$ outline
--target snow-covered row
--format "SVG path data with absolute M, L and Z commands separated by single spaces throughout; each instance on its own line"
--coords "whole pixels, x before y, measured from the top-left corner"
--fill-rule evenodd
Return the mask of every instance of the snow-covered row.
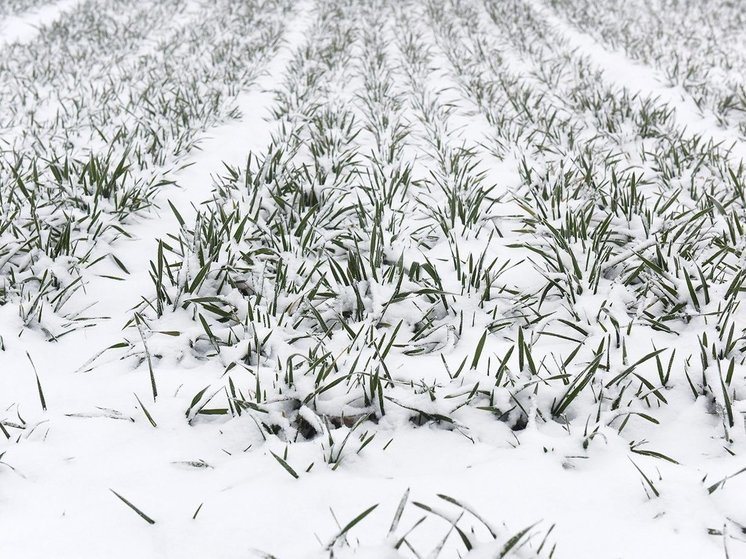
M 50 209 L 39 210 L 8 169 L 0 191 L 13 193 L 3 215 L 8 302 L 17 302 L 16 284 L 36 289 L 25 303 L 0 306 L 4 376 L 0 376 L 1 446 L 0 550 L 21 557 L 237 557 L 708 557 L 735 556 L 744 549 L 742 505 L 746 368 L 744 364 L 744 173 L 737 130 L 721 129 L 684 94 L 659 83 L 659 71 L 611 50 L 563 21 L 559 5 L 526 0 L 325 0 L 297 3 L 118 3 L 100 0 L 76 8 L 97 30 L 127 28 L 123 38 L 104 44 L 75 17 L 64 17 L 29 43 L 10 47 L 21 62 L 7 62 L 0 94 L 21 104 L 0 111 L 13 153 L 26 157 L 55 145 L 75 157 L 107 148 L 97 130 L 119 121 L 115 153 L 138 153 L 122 186 L 148 173 L 163 179 L 142 200 L 122 199 L 121 214 L 101 202 L 115 235 L 101 236 L 86 259 L 49 258 L 58 216 L 76 215 L 67 230 L 79 235 L 97 213 L 74 214 L 51 165 L 52 184 L 29 167 L 21 179 L 47 185 Z M 79 286 L 69 300 L 86 314 L 47 312 L 71 292 L 56 283 L 39 299 L 35 279 L 43 267 Z M 69 65 L 18 78 L 41 53 L 78 52 Z M 38 259 L 17 237 L 23 227 L 39 230 L 48 258 Z M 78 112 L 35 111 L 43 106 L 64 108 L 80 93 Z M 162 100 L 163 113 L 152 110 L 154 96 Z

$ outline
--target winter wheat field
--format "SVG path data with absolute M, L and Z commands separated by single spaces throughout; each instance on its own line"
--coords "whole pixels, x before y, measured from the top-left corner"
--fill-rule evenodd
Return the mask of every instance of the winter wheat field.
M 736 559 L 746 557 L 746 49 L 746 19 L 741 2 L 684 0 L 3 0 L 0 4 L 0 555 L 7 559 L 326 558 Z

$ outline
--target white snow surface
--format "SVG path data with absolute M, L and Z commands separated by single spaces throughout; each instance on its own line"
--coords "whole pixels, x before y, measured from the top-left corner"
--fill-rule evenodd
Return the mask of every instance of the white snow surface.
M 265 440 L 248 416 L 229 419 L 218 416 L 190 424 L 184 416 L 194 394 L 222 378 L 223 366 L 166 356 L 154 365 L 159 397 L 152 401 L 148 369 L 104 350 L 124 338 L 123 327 L 144 295 L 153 293 L 149 267 L 159 241 L 180 230 L 170 202 L 188 224 L 212 197 L 213 177 L 224 173 L 224 164 L 242 167 L 249 152 L 262 153 L 278 130 L 271 114 L 276 89 L 284 79 L 293 54 L 305 44 L 316 6 L 307 0 L 295 4 L 281 46 L 255 84 L 235 97 L 241 116 L 206 131 L 175 178 L 177 185 L 164 187 L 155 200 L 160 210 L 141 214 L 127 228 L 132 238 L 116 240 L 115 253 L 130 272 L 124 282 L 108 279 L 120 270 L 108 259 L 87 271 L 84 299 L 93 304 L 87 313 L 108 318 L 50 343 L 41 332 L 25 329 L 14 305 L 0 306 L 0 334 L 5 349 L 0 356 L 0 417 L 9 422 L 25 421 L 26 428 L 0 440 L 0 556 L 16 559 L 244 558 L 267 553 L 281 559 L 322 557 L 323 547 L 347 522 L 372 505 L 380 505 L 351 532 L 350 540 L 362 542 L 358 552 L 340 550 L 337 557 L 397 558 L 389 546 L 381 546 L 402 495 L 409 489 L 413 500 L 439 506 L 438 493 L 466 503 L 499 527 L 502 538 L 538 521 L 546 529 L 555 524 L 550 540 L 557 543 L 557 559 L 712 559 L 724 557 L 723 538 L 707 532 L 722 529 L 729 519 L 746 524 L 746 475 L 729 480 L 726 489 L 709 496 L 702 478 L 712 482 L 739 471 L 746 455 L 746 436 L 735 437 L 731 457 L 714 434 L 718 422 L 702 399 L 693 401 L 683 392 L 667 394 L 672 401 L 656 415 L 660 425 L 635 427 L 634 438 L 651 440 L 651 447 L 677 459 L 677 464 L 647 456 L 634 456 L 634 461 L 653 481 L 662 496 L 649 500 L 626 441 L 610 428 L 595 439 L 586 453 L 580 432 L 567 432 L 559 422 L 531 422 L 518 432 L 486 415 L 475 415 L 468 435 L 428 424 L 417 427 L 394 416 L 375 425 L 376 437 L 361 454 L 349 456 L 336 471 L 319 461 L 317 441 L 286 443 L 271 435 Z M 746 155 L 741 138 L 701 113 L 683 91 L 662 86 L 657 73 L 577 31 L 539 0 L 527 0 L 547 22 L 602 71 L 609 83 L 659 97 L 676 108 L 676 120 L 687 130 L 735 145 L 734 158 Z M 0 46 L 34 41 L 37 29 L 76 9 L 79 0 L 62 0 L 27 14 L 0 20 Z M 452 134 L 456 141 L 482 137 L 487 123 L 470 117 L 465 100 L 453 120 L 472 124 Z M 412 541 L 437 542 L 449 529 L 445 520 L 429 518 Z M 507 184 L 520 181 L 507 157 L 504 171 L 496 159 L 487 170 Z M 295 480 L 275 459 L 287 451 L 287 462 L 300 473 L 312 462 L 315 466 Z M 727 542 L 731 558 L 746 557 L 743 535 Z M 151 526 L 113 494 L 112 489 L 156 521 Z M 427 378 L 435 359 L 401 375 Z M 423 511 L 407 507 L 401 524 L 412 525 Z M 497 549 L 484 547 L 468 557 L 494 557 Z M 455 534 L 441 556 L 457 557 Z M 463 344 L 475 346 L 482 330 L 464 336 Z M 41 409 L 35 370 L 49 409 Z M 137 399 L 143 403 L 158 427 L 150 425 Z
M 29 12 L 0 19 L 0 48 L 4 45 L 14 43 L 23 43 L 30 42 L 37 35 L 40 28 L 51 24 L 64 14 L 72 11 L 82 0 L 61 0 L 40 7 Z

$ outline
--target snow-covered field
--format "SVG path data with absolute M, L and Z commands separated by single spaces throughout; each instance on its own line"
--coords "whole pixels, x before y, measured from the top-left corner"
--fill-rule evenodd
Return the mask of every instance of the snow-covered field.
M 12 559 L 185 558 L 418 558 L 697 559 L 746 557 L 746 168 L 746 20 L 739 2 L 723 0 L 222 0 L 5 0 L 0 3 L 0 557 Z

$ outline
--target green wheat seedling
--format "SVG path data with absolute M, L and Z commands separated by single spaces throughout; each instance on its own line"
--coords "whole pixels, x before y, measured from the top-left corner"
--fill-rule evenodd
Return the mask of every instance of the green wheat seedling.
M 410 500 L 410 493 L 407 489 L 394 514 L 387 536 L 378 543 L 371 543 L 369 533 L 365 544 L 351 542 L 352 532 L 359 532 L 367 517 L 375 512 L 380 515 L 379 505 L 374 505 L 364 510 L 344 526 L 325 546 L 323 557 L 333 557 L 347 549 L 357 549 L 361 551 L 384 553 L 406 552 L 416 557 L 441 557 L 446 552 L 458 552 L 460 556 L 468 558 L 488 551 L 491 556 L 502 558 L 549 558 L 554 556 L 556 545 L 550 543 L 553 526 L 542 534 L 535 524 L 513 533 L 505 526 L 495 527 L 470 507 L 447 495 L 438 495 L 439 505 L 433 506 Z M 432 535 L 424 543 L 419 536 L 422 526 L 437 521 L 447 524 L 438 540 Z M 412 522 L 408 517 L 416 511 L 425 514 Z M 427 553 L 422 545 L 428 545 L 432 548 Z M 476 526 L 467 526 L 469 520 L 475 522 Z
M 16 300 L 30 299 L 30 307 L 22 309 L 27 326 L 39 326 L 55 339 L 66 332 L 52 330 L 51 312 L 69 317 L 63 307 L 86 282 L 81 276 L 72 285 L 60 278 L 41 278 L 42 287 L 30 294 L 34 262 L 45 257 L 69 267 L 71 274 L 80 276 L 99 262 L 109 245 L 127 236 L 129 217 L 153 210 L 153 199 L 160 190 L 173 184 L 172 177 L 204 128 L 236 115 L 228 100 L 236 89 L 251 84 L 269 55 L 277 48 L 282 31 L 281 16 L 285 5 L 281 2 L 236 13 L 226 4 L 209 9 L 196 28 L 176 18 L 161 26 L 156 50 L 142 51 L 142 40 L 184 4 L 179 0 L 163 3 L 127 4 L 125 25 L 107 4 L 102 10 L 85 3 L 75 14 L 65 14 L 53 25 L 40 31 L 39 41 L 7 46 L 13 53 L 0 68 L 3 77 L 0 95 L 14 101 L 0 115 L 6 148 L 0 155 L 0 181 L 2 185 L 4 266 L 1 272 L 8 286 L 6 297 Z M 211 61 L 188 47 L 217 28 L 234 30 L 214 50 Z M 101 68 L 118 77 L 107 81 L 94 79 Z M 168 86 L 164 87 L 164 60 L 168 57 L 181 65 L 165 64 Z M 35 109 L 39 104 L 51 107 L 41 115 Z M 28 67 L 37 68 L 31 80 L 27 75 Z M 117 37 L 100 47 L 102 37 Z
M 245 165 L 224 165 L 216 171 L 211 198 L 191 217 L 169 208 L 179 225 L 152 250 L 150 270 L 152 285 L 129 328 L 123 353 L 157 372 L 161 355 L 148 349 L 164 345 L 224 373 L 196 388 L 184 413 L 189 424 L 249 417 L 264 440 L 315 444 L 316 461 L 338 471 L 376 447 L 381 422 L 448 430 L 475 441 L 484 421 L 504 422 L 521 445 L 521 431 L 560 426 L 588 455 L 611 436 L 627 437 L 631 453 L 675 463 L 671 456 L 643 446 L 640 428 L 656 429 L 680 402 L 701 399 L 717 421 L 724 448 L 733 453 L 740 435 L 744 333 L 742 329 L 744 170 L 726 146 L 686 131 L 672 105 L 610 82 L 592 59 L 577 52 L 533 5 L 522 2 L 431 1 L 424 4 L 324 0 L 315 7 L 309 29 L 273 92 L 271 144 L 247 156 Z M 135 145 L 122 166 L 123 138 L 110 138 L 111 158 L 81 159 L 87 177 L 96 176 L 102 190 L 143 178 Z M 72 251 L 75 228 L 62 224 L 46 250 Z M 305 475 L 288 450 L 273 459 L 292 478 Z M 37 323 L 43 304 L 29 293 L 24 314 Z M 61 177 L 76 176 L 76 159 L 55 162 Z M 35 190 L 33 166 L 20 167 L 24 188 Z M 645 471 L 642 484 L 653 498 L 661 485 Z M 149 102 L 169 106 L 153 92 Z M 123 276 L 129 267 L 114 261 Z M 111 235 L 125 235 L 111 224 Z

